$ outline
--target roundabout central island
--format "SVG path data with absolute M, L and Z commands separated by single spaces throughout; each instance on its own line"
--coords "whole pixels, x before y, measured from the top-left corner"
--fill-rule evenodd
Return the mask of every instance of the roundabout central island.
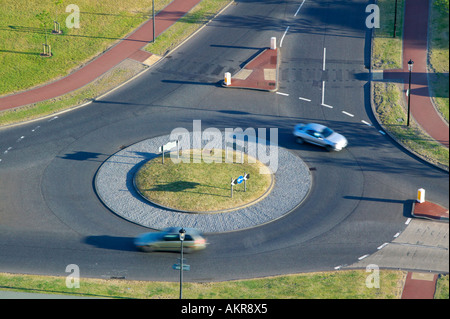
M 109 157 L 97 171 L 94 184 L 100 200 L 114 213 L 129 221 L 152 229 L 159 230 L 169 227 L 192 227 L 206 233 L 226 232 L 247 229 L 271 222 L 287 214 L 300 205 L 308 194 L 312 183 L 312 178 L 308 167 L 300 158 L 288 150 L 276 145 L 269 145 L 276 148 L 277 166 L 265 165 L 254 156 L 228 147 L 213 150 L 205 149 L 209 144 L 204 141 L 199 141 L 203 148 L 196 150 L 186 149 L 164 153 L 165 163 L 162 163 L 161 147 L 170 141 L 171 136 L 167 135 L 144 140 L 125 148 Z M 247 151 L 262 145 L 268 146 L 270 142 L 260 139 L 245 141 Z M 210 155 L 208 164 L 201 161 L 202 154 Z M 221 145 L 227 145 L 227 141 L 223 132 Z M 242 179 L 247 172 L 248 176 L 245 187 Z M 195 138 L 195 134 L 189 133 L 189 139 Z M 215 161 L 211 162 L 212 156 L 216 156 Z

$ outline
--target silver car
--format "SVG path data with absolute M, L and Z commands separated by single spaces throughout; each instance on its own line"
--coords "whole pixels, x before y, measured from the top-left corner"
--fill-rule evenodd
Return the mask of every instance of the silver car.
M 310 123 L 308 124 L 297 124 L 294 128 L 293 134 L 297 138 L 297 142 L 302 144 L 306 142 L 324 147 L 329 151 L 339 151 L 346 147 L 348 143 L 346 138 L 340 134 L 336 133 L 331 129 L 323 125 L 314 123 Z
M 159 232 L 153 232 L 141 234 L 135 238 L 134 243 L 137 248 L 145 252 L 158 251 L 181 251 L 180 231 L 181 228 L 177 227 L 170 227 L 172 228 L 167 228 Z M 206 240 L 198 230 L 191 228 L 184 228 L 186 232 L 184 241 L 183 242 L 183 251 L 187 253 L 199 250 L 205 249 L 207 244 Z

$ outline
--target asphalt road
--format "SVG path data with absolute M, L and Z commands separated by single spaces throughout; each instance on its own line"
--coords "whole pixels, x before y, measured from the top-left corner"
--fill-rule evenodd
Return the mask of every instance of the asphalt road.
M 379 130 L 370 110 L 368 69 L 370 47 L 364 22 L 366 1 L 287 1 L 248 1 L 238 1 L 189 41 L 141 77 L 86 107 L 43 120 L 0 130 L 0 272 L 64 275 L 67 264 L 78 264 L 82 276 L 91 277 L 178 281 L 178 274 L 171 269 L 179 254 L 158 253 L 146 254 L 135 251 L 132 242 L 134 236 L 148 230 L 124 220 L 110 212 L 96 197 L 93 183 L 96 171 L 105 159 L 124 147 L 145 139 L 167 134 L 177 127 L 192 128 L 193 119 L 201 119 L 203 127 L 278 128 L 280 146 L 288 148 L 303 159 L 312 170 L 313 184 L 309 197 L 295 211 L 272 223 L 249 230 L 207 236 L 211 245 L 205 251 L 187 256 L 191 269 L 184 277 L 186 281 L 214 281 L 292 273 L 326 270 L 355 263 L 358 257 L 375 252 L 380 245 L 393 239 L 394 234 L 403 231 L 417 188 L 427 189 L 427 199 L 448 207 L 448 174 L 437 169 L 410 155 Z M 269 45 L 272 35 L 282 40 L 279 92 L 284 94 L 224 89 L 219 84 L 225 71 L 234 73 L 250 58 Z M 349 148 L 339 153 L 329 153 L 314 146 L 296 144 L 291 134 L 294 124 L 304 121 L 313 121 L 325 124 L 344 134 L 349 140 Z

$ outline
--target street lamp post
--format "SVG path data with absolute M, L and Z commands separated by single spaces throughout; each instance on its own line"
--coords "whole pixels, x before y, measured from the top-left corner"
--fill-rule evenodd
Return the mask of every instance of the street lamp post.
M 181 228 L 179 232 L 179 236 L 181 245 L 181 250 L 180 269 L 180 293 L 179 298 L 182 299 L 182 291 L 183 273 L 183 243 L 185 238 L 185 234 L 186 232 L 184 228 Z
M 396 32 L 397 16 L 397 0 L 395 0 L 394 18 L 394 23 L 393 38 L 397 37 L 396 36 Z
M 410 59 L 408 62 L 409 77 L 409 81 L 408 98 L 408 110 L 407 125 L 409 128 L 410 122 L 410 106 L 411 88 L 411 75 L 413 67 L 414 62 Z

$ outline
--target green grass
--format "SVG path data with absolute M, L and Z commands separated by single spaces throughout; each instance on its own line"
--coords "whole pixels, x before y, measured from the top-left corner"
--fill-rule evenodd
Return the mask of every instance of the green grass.
M 92 100 L 134 76 L 145 68 L 142 64 L 128 60 L 121 63 L 91 83 L 81 88 L 67 94 L 48 100 L 0 112 L 0 126 L 31 120 L 52 114 Z
M 375 105 L 378 118 L 385 128 L 396 137 L 396 139 L 408 148 L 429 161 L 448 169 L 449 163 L 449 150 L 423 132 L 411 117 L 410 127 L 406 127 L 407 119 L 407 114 L 404 100 L 400 89 L 395 83 L 375 82 L 373 92 L 373 101 Z
M 154 53 L 152 54 L 164 55 L 177 46 L 211 19 L 222 9 L 233 0 L 205 0 L 201 2 L 187 14 L 177 22 L 174 26 L 167 30 L 158 37 L 155 42 L 146 46 L 145 50 Z
M 152 2 L 145 0 L 126 0 L 120 1 L 108 0 L 98 1 L 80 0 L 76 2 L 80 9 L 80 28 L 66 28 L 65 20 L 70 13 L 65 12 L 65 7 L 73 2 L 65 1 L 58 7 L 54 5 L 54 1 L 36 1 L 16 0 L 16 1 L 0 1 L 0 76 L 0 95 L 8 94 L 30 88 L 64 76 L 104 51 L 149 18 L 151 11 Z M 48 34 L 48 42 L 52 48 L 53 57 L 44 58 L 39 55 L 42 51 L 42 45 L 45 41 L 45 34 L 36 15 L 44 10 L 49 12 L 51 20 L 47 28 Z M 53 26 L 52 21 L 55 16 L 60 23 L 62 34 L 58 35 L 50 33 Z M 172 0 L 157 0 L 155 10 L 160 10 Z
M 433 93 L 433 99 L 437 108 L 445 120 L 449 123 L 449 14 L 449 0 L 435 0 L 431 6 L 430 25 L 429 57 L 430 81 L 431 89 Z
M 406 126 L 407 116 L 405 99 L 402 94 L 402 89 L 395 83 L 373 82 L 373 98 L 378 118 L 387 131 L 395 137 L 404 146 L 430 162 L 448 170 L 449 164 L 449 151 L 439 143 L 435 141 L 418 126 L 411 117 L 411 127 Z M 444 118 L 448 119 L 448 13 L 442 13 L 442 6 L 448 6 L 448 0 L 434 0 L 440 3 L 440 7 L 432 6 L 430 33 L 432 37 L 430 44 L 430 68 L 434 72 L 430 74 L 430 83 L 434 101 Z M 380 12 L 380 29 L 375 29 L 373 42 L 372 65 L 374 69 L 397 69 L 402 68 L 402 36 L 404 5 L 404 0 L 398 0 L 397 32 L 394 40 L 393 35 L 393 8 L 395 2 L 391 0 L 379 0 Z
M 379 0 L 377 3 L 380 9 L 380 28 L 374 30 L 374 37 L 372 51 L 372 67 L 375 69 L 397 69 L 402 68 L 402 28 L 403 22 L 404 0 L 398 0 L 397 13 L 396 35 L 395 39 L 393 36 L 394 22 L 394 11 L 395 1 L 391 0 Z
M 439 276 L 436 286 L 435 299 L 449 299 L 449 275 L 447 274 L 448 275 Z
M 389 270 L 380 270 L 380 288 L 366 288 L 366 279 L 369 273 L 364 270 L 344 270 L 340 271 L 289 275 L 264 278 L 221 282 L 195 283 L 183 282 L 183 297 L 189 299 L 326 299 L 400 299 L 406 272 Z M 73 294 L 93 297 L 155 299 L 177 299 L 179 292 L 179 284 L 174 273 L 174 282 L 156 282 L 121 280 L 113 279 L 109 280 L 80 278 L 80 288 L 66 288 L 65 277 L 36 276 L 24 275 L 0 274 L 0 289 L 27 292 L 42 292 L 58 294 Z
M 51 12 L 53 7 L 46 2 L 37 4 L 27 7 L 28 2 L 22 0 L 0 5 L 0 53 L 0 62 L 3 66 L 0 70 L 0 79 L 8 79 L 0 82 L 0 94 L 21 90 L 53 80 L 65 75 L 75 68 L 88 61 L 131 31 L 140 23 L 148 19 L 151 11 L 151 2 L 145 1 L 132 1 L 122 1 L 122 7 L 116 8 L 115 1 L 109 0 L 85 6 L 85 1 L 76 3 L 80 6 L 82 26 L 79 30 L 63 28 L 63 35 L 50 35 L 49 39 L 54 56 L 50 58 L 41 58 L 39 54 L 44 37 L 43 33 L 39 28 L 39 21 L 33 17 L 40 10 L 46 9 Z M 134 65 L 128 67 L 123 63 L 100 78 L 84 87 L 59 97 L 50 100 L 28 105 L 12 110 L 0 112 L 0 125 L 12 124 L 41 117 L 82 104 L 106 92 L 135 75 L 138 71 Z M 154 49 L 156 53 L 164 52 L 178 45 L 193 32 L 197 30 L 227 4 L 232 0 L 204 0 L 196 6 L 192 14 L 188 14 L 181 22 L 177 22 L 157 39 L 156 43 L 146 49 Z M 155 6 L 157 11 L 161 9 L 168 4 L 170 0 L 157 0 Z M 7 40 L 8 36 L 21 34 L 21 39 L 16 43 Z M 60 45 L 65 50 L 59 50 L 52 41 L 64 44 L 69 40 L 72 46 Z M 60 13 L 58 19 L 63 22 L 68 14 Z M 37 25 L 34 27 L 25 27 L 23 21 L 32 21 L 25 25 Z M 13 6 L 18 11 L 11 13 L 6 13 Z M 116 23 L 122 26 L 118 32 Z M 109 32 L 111 23 L 114 32 Z M 68 3 L 64 2 L 62 11 Z M 96 32 L 100 33 L 96 36 L 92 36 Z M 89 52 L 84 49 L 87 45 Z M 20 45 L 22 51 L 17 50 Z
M 240 152 L 234 154 L 233 163 L 225 163 L 225 151 L 218 150 L 217 158 L 219 162 L 206 163 L 201 158 L 199 151 L 191 152 L 190 157 L 179 157 L 184 162 L 176 163 L 172 162 L 171 157 L 176 158 L 176 151 L 172 156 L 166 155 L 164 164 L 162 164 L 162 158 L 158 157 L 145 164 L 136 175 L 135 181 L 140 193 L 151 201 L 160 205 L 181 210 L 201 212 L 223 210 L 238 207 L 252 202 L 259 199 L 268 191 L 271 184 L 272 174 L 260 174 L 260 168 L 265 169 L 264 165 L 258 161 L 249 164 L 248 156 L 244 154 L 244 163 L 240 163 Z M 247 190 L 244 192 L 244 183 L 233 186 L 233 198 L 231 198 L 231 178 L 235 179 L 245 173 L 250 174 L 250 178 L 247 182 Z M 232 151 L 229 149 L 230 162 Z M 199 161 L 195 164 L 194 159 Z

